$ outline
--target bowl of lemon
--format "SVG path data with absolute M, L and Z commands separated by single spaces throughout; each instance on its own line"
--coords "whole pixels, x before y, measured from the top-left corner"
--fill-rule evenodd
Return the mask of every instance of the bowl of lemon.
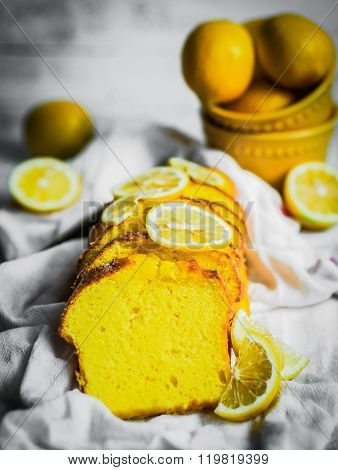
M 205 118 L 203 123 L 208 145 L 212 147 L 219 148 L 233 156 L 242 167 L 254 173 L 278 189 L 281 189 L 287 172 L 296 165 L 306 162 L 315 161 L 325 161 L 329 142 L 335 127 L 337 116 L 337 111 L 335 107 L 330 118 L 315 126 L 290 131 L 262 133 L 250 133 L 221 128 Z
M 212 147 L 221 149 L 234 157 L 242 167 L 255 173 L 274 186 L 281 190 L 287 172 L 295 165 L 309 161 L 325 161 L 327 147 L 337 119 L 337 108 L 331 94 L 335 73 L 335 47 L 328 34 L 314 22 L 302 16 L 288 13 L 238 24 L 225 20 L 211 21 L 198 26 L 190 33 L 183 47 L 182 60 L 183 74 L 188 85 L 197 95 L 201 103 L 201 116 L 207 144 Z

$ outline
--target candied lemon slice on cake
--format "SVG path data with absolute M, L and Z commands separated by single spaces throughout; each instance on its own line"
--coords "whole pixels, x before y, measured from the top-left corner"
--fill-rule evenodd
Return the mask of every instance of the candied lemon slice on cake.
M 80 196 L 82 189 L 81 177 L 73 167 L 63 161 L 50 157 L 39 157 L 30 159 L 16 166 L 11 173 L 9 180 L 9 189 L 12 196 L 19 204 L 35 212 L 50 212 L 62 209 L 74 203 Z
M 106 224 L 113 224 L 118 225 L 128 218 L 132 217 L 137 215 L 138 211 L 138 196 L 125 196 L 127 197 L 122 197 L 114 201 L 106 207 L 103 211 L 101 217 L 102 222 Z
M 194 181 L 201 184 L 208 184 L 212 186 L 216 187 L 222 190 L 231 195 L 235 195 L 236 192 L 234 183 L 232 181 L 229 177 L 219 170 L 214 168 L 210 168 L 185 159 L 178 157 L 173 157 L 168 160 L 168 164 L 172 167 L 180 169 L 186 171 L 190 178 Z
M 304 227 L 315 229 L 324 229 L 338 223 L 338 171 L 326 163 L 316 162 L 309 162 L 297 166 L 289 172 L 285 181 L 284 190 L 284 196 L 286 205 L 291 214 L 295 216 Z
M 279 339 L 273 336 L 266 327 L 255 321 L 251 316 L 249 317 L 243 309 L 240 309 L 236 315 L 233 321 L 231 333 L 232 345 L 237 354 L 240 349 L 241 345 L 246 338 L 250 338 L 251 333 L 258 334 L 264 337 L 271 342 L 279 358 L 279 367 L 282 380 L 290 380 L 296 377 L 309 363 L 309 359 L 292 348 Z
M 178 249 L 198 249 L 205 250 L 225 247 L 232 238 L 232 229 L 221 217 L 200 206 L 185 202 L 173 201 L 162 203 L 152 208 L 149 212 L 146 219 L 146 225 L 149 235 L 155 242 L 168 247 L 174 247 Z
M 256 416 L 266 410 L 274 400 L 279 390 L 280 384 L 280 374 L 278 370 L 278 359 L 275 351 L 271 343 L 267 339 L 256 334 L 252 334 L 251 339 L 245 338 L 241 344 L 236 361 L 232 369 L 231 377 L 221 398 L 220 402 L 214 412 L 221 417 L 233 421 L 242 421 L 250 419 Z
M 162 167 L 156 167 L 130 181 L 123 183 L 113 190 L 115 196 L 120 197 L 135 195 L 149 199 L 158 199 L 162 198 L 173 197 L 180 194 L 189 183 L 189 177 L 185 172 L 178 168 Z

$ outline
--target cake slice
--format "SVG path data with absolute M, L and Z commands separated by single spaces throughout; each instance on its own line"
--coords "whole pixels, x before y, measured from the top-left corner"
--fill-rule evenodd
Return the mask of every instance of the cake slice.
M 61 336 L 75 347 L 79 362 L 78 382 L 83 391 L 99 399 L 119 418 L 136 418 L 166 413 L 180 413 L 214 407 L 219 401 L 230 372 L 227 338 L 229 319 L 229 305 L 222 281 L 217 272 L 201 269 L 196 262 L 180 261 L 176 262 L 163 260 L 154 254 L 136 254 L 99 267 L 88 274 L 73 293 L 65 309 L 59 329 Z
M 96 238 L 92 240 L 89 247 L 80 257 L 77 264 L 77 273 L 80 273 L 86 264 L 94 258 L 105 245 L 113 240 L 117 237 L 122 235 L 125 233 L 146 231 L 144 220 L 138 217 L 131 217 L 118 224 L 107 225 L 100 222 L 93 227 L 91 231 L 92 237 L 96 234 Z
M 93 260 L 102 249 L 116 238 L 128 232 L 146 232 L 145 219 L 146 213 L 154 204 L 152 201 L 142 202 L 143 205 L 140 210 L 139 216 L 134 216 L 129 218 L 117 225 L 116 224 L 106 225 L 100 222 L 92 230 L 92 237 L 94 233 L 98 236 L 94 241 L 92 241 L 89 248 L 83 253 L 78 262 L 77 269 L 77 273 L 81 272 L 87 263 Z M 222 212 L 220 215 L 231 227 L 233 231 L 233 235 L 232 242 L 235 247 L 241 250 L 244 244 L 244 233 L 242 233 L 236 225 L 241 223 L 241 219 L 223 206 L 217 211 L 213 208 L 211 203 L 207 201 L 199 199 L 194 199 L 186 197 L 182 197 L 182 200 L 189 202 L 195 205 L 201 206 L 215 213 Z
M 226 251 L 190 252 L 173 250 L 162 246 L 154 242 L 147 233 L 141 232 L 130 232 L 116 238 L 104 246 L 94 258 L 88 262 L 80 273 L 79 279 L 86 275 L 92 270 L 102 265 L 113 261 L 116 259 L 124 258 L 136 253 L 144 253 L 142 254 L 155 253 L 159 258 L 175 261 L 183 260 L 188 261 L 196 261 L 202 269 L 217 270 L 223 281 L 231 303 L 235 303 L 240 301 L 243 295 L 243 290 L 238 268 L 236 264 L 235 251 L 231 246 L 227 247 Z
M 213 210 L 225 220 L 229 222 L 237 228 L 243 236 L 245 236 L 247 232 L 246 225 L 243 216 L 238 215 L 238 214 L 230 209 L 226 205 L 221 202 L 214 202 L 216 203 L 211 203 L 211 206 Z
M 240 204 L 230 195 L 226 193 L 220 189 L 208 184 L 204 183 L 203 184 L 197 183 L 191 183 L 182 191 L 182 196 L 192 198 L 196 198 L 204 200 L 211 202 L 216 202 L 221 203 L 225 205 L 231 210 L 240 216 L 243 215 L 243 210 Z

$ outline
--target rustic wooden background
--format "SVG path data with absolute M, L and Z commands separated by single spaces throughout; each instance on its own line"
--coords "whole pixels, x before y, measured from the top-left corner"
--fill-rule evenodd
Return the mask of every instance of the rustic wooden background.
M 94 115 L 103 115 L 149 119 L 177 126 L 196 135 L 200 133 L 197 100 L 184 83 L 180 69 L 180 52 L 184 38 L 196 23 L 214 18 L 225 17 L 237 21 L 241 21 L 282 11 L 295 11 L 306 15 L 318 22 L 322 21 L 329 10 L 335 4 L 335 0 L 77 0 L 2 0 L 4 4 L 10 9 L 18 24 L 9 17 L 0 2 L 0 122 L 2 130 L 18 131 L 22 116 L 32 104 L 49 99 L 67 97 L 67 93 L 21 31 L 18 25 L 34 43 L 75 99 L 89 107 Z M 338 38 L 338 7 L 325 21 L 325 27 L 333 37 Z

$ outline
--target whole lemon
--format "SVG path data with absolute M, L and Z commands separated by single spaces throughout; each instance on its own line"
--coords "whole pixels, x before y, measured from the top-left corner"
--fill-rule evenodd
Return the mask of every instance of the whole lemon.
M 279 87 L 273 87 L 273 84 L 267 81 L 262 80 L 253 83 L 247 91 L 237 100 L 231 103 L 227 107 L 231 110 L 244 113 L 263 113 L 272 112 L 284 108 L 292 103 L 296 98 L 293 92 L 288 90 L 277 88 Z
M 269 78 L 280 83 L 283 87 L 294 89 L 308 87 L 316 84 L 327 74 L 333 59 L 334 47 L 328 35 L 317 24 L 302 16 L 294 14 L 282 14 L 267 19 L 259 29 L 257 39 L 257 49 L 259 61 Z
M 24 124 L 24 128 L 25 138 L 27 146 L 33 155 L 48 155 L 63 158 L 67 158 L 73 156 L 77 153 L 89 142 L 93 135 L 93 124 L 90 117 L 83 107 L 71 101 L 50 101 L 36 107 L 27 115 Z
M 257 39 L 261 25 L 264 23 L 265 19 L 261 18 L 263 19 L 256 19 L 248 21 L 244 23 L 243 24 L 248 31 L 252 38 L 255 50 L 255 58 L 254 79 L 257 80 L 262 79 L 266 76 L 258 60 L 257 59 Z
M 226 102 L 236 99 L 246 90 L 253 76 L 254 64 L 254 45 L 250 35 L 244 26 L 225 20 L 217 20 L 198 25 L 189 35 L 183 47 L 182 62 L 183 74 L 188 85 L 199 97 L 202 101 L 209 100 Z

